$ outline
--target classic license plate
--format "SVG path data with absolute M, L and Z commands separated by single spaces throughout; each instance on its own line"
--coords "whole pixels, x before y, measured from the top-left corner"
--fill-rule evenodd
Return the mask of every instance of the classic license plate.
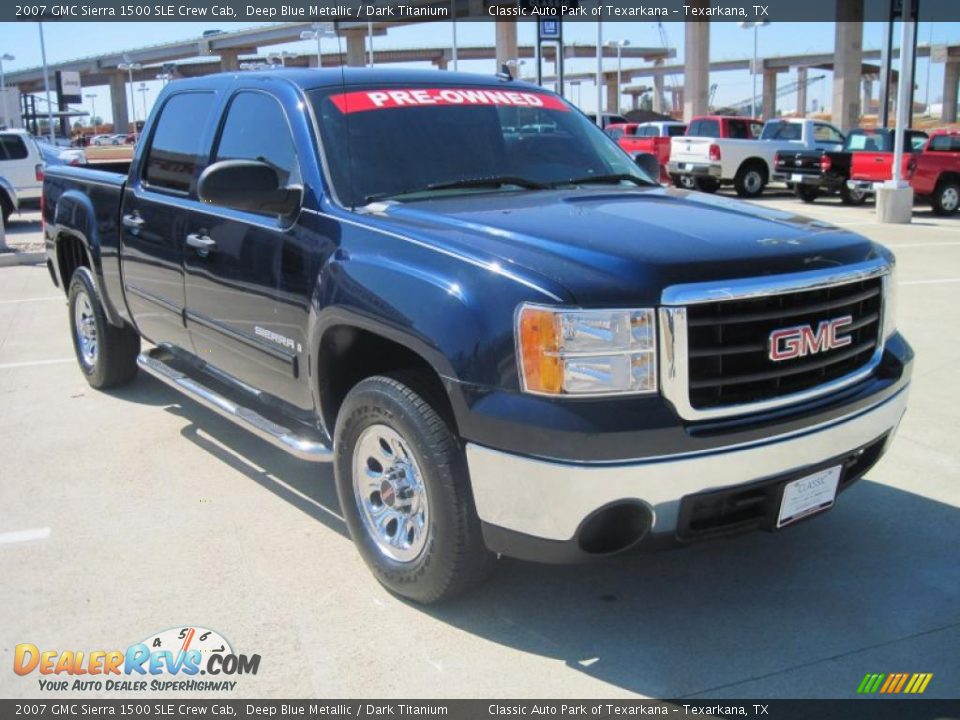
M 834 504 L 842 466 L 836 466 L 787 483 L 784 488 L 777 527 L 783 527 L 801 519 L 830 508 Z
M 801 174 L 793 174 L 791 177 L 791 181 L 794 182 L 803 182 L 804 178 L 805 177 Z

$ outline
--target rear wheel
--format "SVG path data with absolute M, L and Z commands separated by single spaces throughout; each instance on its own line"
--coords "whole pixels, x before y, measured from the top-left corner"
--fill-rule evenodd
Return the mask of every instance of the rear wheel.
M 140 349 L 140 339 L 136 332 L 126 326 L 119 328 L 108 323 L 97 295 L 91 272 L 88 267 L 80 267 L 75 270 L 70 283 L 68 297 L 71 332 L 78 363 L 88 382 L 94 388 L 102 389 L 119 386 L 128 383 L 135 377 L 137 370 L 136 358 Z
M 945 216 L 957 213 L 960 208 L 960 185 L 955 181 L 942 181 L 936 188 L 931 199 L 931 203 L 933 210 L 936 214 Z
M 845 205 L 856 206 L 863 205 L 867 199 L 867 195 L 864 191 L 851 189 L 845 183 L 841 185 L 840 190 L 841 202 Z
M 819 196 L 819 188 L 797 184 L 795 190 L 796 195 L 805 203 L 813 203 Z
M 744 165 L 739 169 L 734 179 L 734 184 L 737 194 L 742 197 L 753 198 L 760 196 L 763 191 L 767 181 L 767 176 L 763 166 L 756 162 L 752 162 Z
M 363 559 L 379 581 L 392 592 L 422 603 L 438 603 L 460 594 L 486 576 L 494 559 L 483 543 L 479 521 L 474 506 L 464 454 L 458 439 L 435 406 L 439 401 L 428 401 L 429 394 L 415 376 L 375 376 L 361 381 L 348 394 L 339 413 L 335 433 L 335 477 L 341 508 L 351 535 Z
M 690 175 L 679 175 L 675 181 L 676 186 L 683 189 L 692 190 L 697 189 L 696 179 Z

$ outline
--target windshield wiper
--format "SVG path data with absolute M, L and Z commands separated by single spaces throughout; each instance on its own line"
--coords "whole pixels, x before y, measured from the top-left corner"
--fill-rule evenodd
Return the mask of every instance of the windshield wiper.
M 504 175 L 486 177 L 468 178 L 445 182 L 434 183 L 427 186 L 426 190 L 435 190 L 467 188 L 515 186 L 527 189 L 546 189 L 549 185 L 520 177 Z
M 625 181 L 629 181 L 641 186 L 650 186 L 656 184 L 642 178 L 629 174 L 609 174 L 605 175 L 590 175 L 551 183 L 551 187 L 556 187 L 564 185 L 578 185 L 595 183 L 598 184 L 603 183 L 605 184 Z
M 365 196 L 364 204 L 437 190 L 476 188 L 514 186 L 533 190 L 548 189 L 548 185 L 520 177 L 503 175 L 486 177 L 466 178 L 429 184 L 425 187 L 416 189 L 379 193 Z

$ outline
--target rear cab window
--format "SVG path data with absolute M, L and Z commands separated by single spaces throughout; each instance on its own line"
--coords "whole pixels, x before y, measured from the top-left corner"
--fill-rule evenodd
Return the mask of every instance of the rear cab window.
M 696 137 L 704 137 L 717 138 L 721 137 L 720 124 L 718 120 L 714 119 L 702 119 L 691 123 L 687 134 Z
M 29 155 L 29 151 L 23 139 L 20 135 L 11 133 L 0 134 L 0 161 L 12 161 L 26 159 Z
M 216 96 L 209 92 L 183 92 L 171 96 L 164 104 L 151 139 L 142 174 L 143 181 L 151 189 L 158 189 L 183 194 L 190 192 L 196 170 L 205 161 L 206 149 L 203 144 L 202 124 L 212 111 Z

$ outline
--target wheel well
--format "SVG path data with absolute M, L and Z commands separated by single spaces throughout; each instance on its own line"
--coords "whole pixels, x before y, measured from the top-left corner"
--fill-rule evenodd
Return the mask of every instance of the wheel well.
M 11 198 L 5 188 L 0 188 L 0 207 L 5 213 L 8 209 L 11 213 L 14 208 L 14 204 Z
M 937 181 L 937 187 L 938 187 L 945 183 L 950 182 L 960 184 L 960 173 L 952 172 L 946 172 L 941 174 Z
M 357 383 L 370 376 L 405 374 L 405 379 L 416 385 L 415 389 L 426 396 L 434 407 L 449 423 L 454 432 L 456 427 L 453 411 L 441 379 L 435 369 L 419 354 L 400 344 L 369 331 L 352 326 L 340 325 L 328 329 L 321 340 L 318 361 L 318 379 L 324 424 L 332 436 L 339 411 L 346 396 Z
M 754 157 L 753 158 L 749 158 L 743 161 L 738 172 L 743 172 L 752 167 L 757 167 L 763 175 L 765 182 L 769 180 L 769 169 L 766 162 L 762 158 Z
M 64 291 L 69 292 L 70 281 L 75 270 L 80 266 L 91 267 L 85 248 L 79 238 L 71 235 L 62 235 L 58 238 L 56 256 Z

